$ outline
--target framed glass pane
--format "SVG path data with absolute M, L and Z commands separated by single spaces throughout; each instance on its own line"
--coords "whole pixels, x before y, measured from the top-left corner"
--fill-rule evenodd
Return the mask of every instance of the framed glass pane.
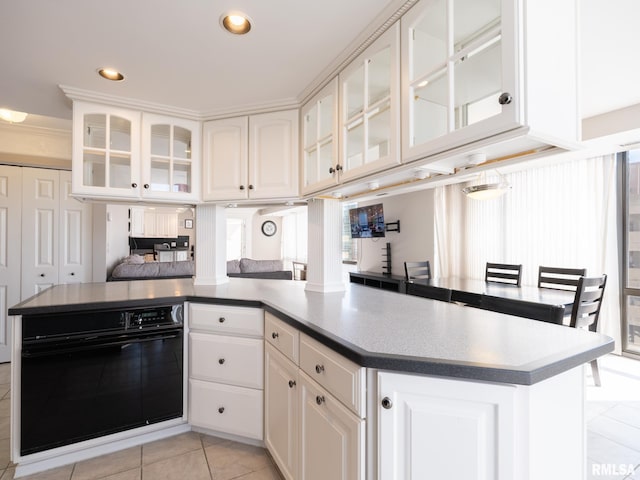
M 371 162 L 383 157 L 389 155 L 389 149 L 391 130 L 390 107 L 390 103 L 387 102 L 378 109 L 372 112 L 369 118 L 369 130 L 367 152 L 365 162 Z
M 87 186 L 105 187 L 105 175 L 106 171 L 105 168 L 106 162 L 104 153 L 89 153 L 85 152 L 83 155 L 83 184 Z
M 165 159 L 152 158 L 150 168 L 150 189 L 154 191 L 161 191 L 165 192 L 170 191 L 170 162 Z
M 364 111 L 364 65 L 362 65 L 354 71 L 347 79 L 345 83 L 345 92 L 347 111 L 347 120 Z
M 181 159 L 191 159 L 191 131 L 187 129 L 178 126 L 174 126 L 173 133 L 174 137 L 173 150 L 173 154 L 174 158 Z
M 117 155 L 111 154 L 109 164 L 109 186 L 113 188 L 131 188 L 131 159 L 130 155 Z
M 192 178 L 191 167 L 191 162 L 177 162 L 174 164 L 173 179 L 173 192 L 181 192 L 190 193 L 191 191 Z
M 361 166 L 364 162 L 364 122 L 361 118 L 360 120 L 352 123 L 351 125 L 347 126 L 346 143 L 346 149 L 347 155 L 345 169 L 347 170 Z
M 84 120 L 83 143 L 84 147 L 95 148 L 99 148 L 103 149 L 106 148 L 106 115 L 102 114 L 88 114 L 84 116 Z
M 333 154 L 333 142 L 334 141 L 330 140 L 320 146 L 318 153 L 318 157 L 319 175 L 320 179 L 324 179 L 330 177 L 329 169 L 333 167 L 334 163 Z
M 429 3 L 424 14 L 418 23 L 414 26 L 411 38 L 411 63 L 413 67 L 412 81 L 426 75 L 433 71 L 442 67 L 446 62 L 448 53 L 447 42 L 448 35 L 447 28 L 447 0 L 437 0 Z
M 438 72 L 427 80 L 419 83 L 413 89 L 412 101 L 413 129 L 411 141 L 413 145 L 418 145 L 439 137 L 448 133 L 448 87 L 446 81 L 446 69 Z
M 304 146 L 309 147 L 314 144 L 317 140 L 317 119 L 318 115 L 317 104 L 304 116 Z
M 306 186 L 314 184 L 318 181 L 318 153 L 316 148 L 312 148 L 311 150 L 305 151 L 305 184 Z
M 367 105 L 370 106 L 390 96 L 391 66 L 391 52 L 390 48 L 386 48 L 373 55 L 369 61 L 368 66 L 367 78 L 368 84 L 368 101 Z
M 318 115 L 319 119 L 319 129 L 318 133 L 320 139 L 333 133 L 334 115 L 334 106 L 333 95 L 329 95 L 320 101 L 318 105 L 319 113 Z
M 114 150 L 129 152 L 131 151 L 131 122 L 123 118 L 115 116 L 110 116 L 110 142 L 109 149 Z
M 454 82 L 455 86 L 454 97 L 456 116 L 456 127 L 460 128 L 485 119 L 497 114 L 501 113 L 501 107 L 496 100 L 496 106 L 486 103 L 487 98 L 499 96 L 502 88 L 501 67 L 501 43 L 499 39 L 495 39 L 478 50 L 456 62 L 454 72 Z M 470 106 L 473 110 L 474 116 L 467 115 Z
M 474 41 L 486 34 L 489 29 L 495 26 L 499 26 L 501 17 L 501 0 L 454 0 L 453 21 L 455 50 L 458 51 L 464 48 Z
M 151 125 L 151 154 L 157 156 L 163 156 L 168 157 L 170 153 L 170 125 Z

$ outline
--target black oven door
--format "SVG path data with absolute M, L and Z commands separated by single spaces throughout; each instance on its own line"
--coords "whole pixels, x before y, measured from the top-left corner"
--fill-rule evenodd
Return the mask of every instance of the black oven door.
M 180 328 L 158 332 L 115 335 L 104 338 L 76 340 L 65 344 L 23 346 L 21 384 L 21 454 L 25 455 L 183 416 L 183 332 Z

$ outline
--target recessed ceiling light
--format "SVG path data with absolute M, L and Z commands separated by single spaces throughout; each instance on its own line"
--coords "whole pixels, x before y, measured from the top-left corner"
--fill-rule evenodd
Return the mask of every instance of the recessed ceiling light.
M 102 68 L 98 70 L 98 74 L 104 78 L 113 81 L 123 81 L 124 79 L 124 75 L 120 72 L 114 69 L 110 68 Z
M 28 114 L 25 112 L 14 111 L 9 109 L 0 108 L 0 117 L 1 119 L 11 123 L 19 123 L 23 122 L 26 118 Z
M 251 21 L 248 16 L 243 13 L 239 12 L 230 12 L 226 14 L 223 14 L 220 20 L 220 22 L 223 28 L 229 32 L 233 34 L 242 35 L 248 33 L 251 29 L 252 25 Z

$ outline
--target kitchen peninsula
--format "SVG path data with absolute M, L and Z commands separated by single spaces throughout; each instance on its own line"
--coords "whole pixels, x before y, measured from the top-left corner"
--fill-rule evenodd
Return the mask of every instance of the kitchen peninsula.
M 272 449 L 269 439 L 269 358 L 276 356 L 294 368 L 288 390 L 293 392 L 299 384 L 303 400 L 298 403 L 301 460 L 291 459 L 293 478 L 313 451 L 306 436 L 309 419 L 318 420 L 309 409 L 335 408 L 357 420 L 355 445 L 348 460 L 347 478 L 369 479 L 420 478 L 420 472 L 434 474 L 436 478 L 582 479 L 585 475 L 584 380 L 582 365 L 613 350 L 613 340 L 600 334 L 350 284 L 344 292 L 323 294 L 305 291 L 304 282 L 233 279 L 218 286 L 195 286 L 187 279 L 64 285 L 55 286 L 8 310 L 16 323 L 25 315 L 100 311 L 106 309 L 145 307 L 185 301 L 189 306 L 256 309 L 265 309 L 265 428 L 264 441 L 282 471 L 285 461 Z M 14 339 L 12 432 L 19 431 L 20 339 Z M 352 373 L 353 395 L 341 397 L 342 384 L 327 371 L 336 363 L 343 371 Z M 12 459 L 19 464 L 30 461 L 19 457 L 19 438 L 12 438 Z M 285 338 L 294 338 L 288 351 L 277 342 Z M 192 320 L 187 312 L 186 329 Z M 325 364 L 313 357 L 328 359 Z

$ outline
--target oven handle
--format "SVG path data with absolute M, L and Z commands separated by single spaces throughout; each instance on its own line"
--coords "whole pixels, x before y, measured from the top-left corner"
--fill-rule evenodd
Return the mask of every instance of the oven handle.
M 24 348 L 21 354 L 22 358 L 33 358 L 58 355 L 88 351 L 118 346 L 123 346 L 134 343 L 140 343 L 158 340 L 163 340 L 179 338 L 182 336 L 182 330 L 179 331 L 158 333 L 154 334 L 137 334 L 124 337 L 120 336 L 110 341 L 103 338 L 99 339 L 100 341 L 93 343 L 87 343 L 86 339 L 80 342 L 76 341 L 62 345 L 32 345 Z

